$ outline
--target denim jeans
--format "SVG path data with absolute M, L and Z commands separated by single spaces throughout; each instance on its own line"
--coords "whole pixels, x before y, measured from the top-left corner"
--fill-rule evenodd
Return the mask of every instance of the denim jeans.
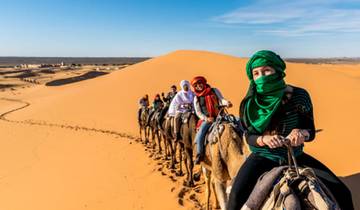
M 204 121 L 200 124 L 199 130 L 196 134 L 195 140 L 197 145 L 197 154 L 203 154 L 204 146 L 205 137 L 207 132 L 212 124 L 213 123 L 211 123 Z

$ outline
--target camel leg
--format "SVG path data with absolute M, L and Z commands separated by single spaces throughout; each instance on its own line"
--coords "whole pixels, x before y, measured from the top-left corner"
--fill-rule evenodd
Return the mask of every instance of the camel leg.
M 147 144 L 149 141 L 149 137 L 150 127 L 149 129 L 146 125 L 145 130 L 145 142 L 143 143 Z
M 144 130 L 144 142 L 143 140 L 144 144 L 147 144 L 148 138 L 148 129 L 145 125 L 143 132 Z
M 194 186 L 193 175 L 193 166 L 194 168 L 192 157 L 192 149 L 186 148 L 185 149 L 186 164 L 187 172 L 187 186 L 192 187 Z
M 157 144 L 156 139 L 156 131 L 153 127 L 152 131 L 153 133 L 152 134 L 153 138 L 152 142 L 153 140 L 153 145 L 152 145 L 154 150 L 155 149 L 156 149 Z
M 179 143 L 179 151 L 180 149 L 179 154 L 179 170 L 178 174 L 179 176 L 183 176 L 182 163 L 182 161 L 183 157 L 182 159 L 183 155 L 183 145 L 180 145 Z
M 151 145 L 152 143 L 152 148 L 155 149 L 156 147 L 155 132 L 155 130 L 152 126 L 151 131 L 152 142 Z
M 226 190 L 226 184 L 220 181 L 215 178 L 213 178 L 213 185 L 216 198 L 216 208 L 218 208 L 220 204 L 220 206 L 221 210 L 225 210 L 226 208 L 227 199 Z
M 162 137 L 164 144 L 164 154 L 165 152 L 164 156 L 164 160 L 167 160 L 168 156 L 168 151 L 169 153 L 168 149 L 167 140 L 165 135 L 163 133 Z
M 210 210 L 210 204 L 211 188 L 211 172 L 206 169 L 203 166 L 202 169 L 205 179 L 205 188 L 206 186 L 205 192 L 205 196 L 206 208 L 204 209 L 209 210 Z
M 172 144 L 172 140 L 170 136 L 171 136 L 170 129 L 170 124 L 169 126 L 170 122 L 168 121 L 167 121 L 165 126 L 165 130 L 164 133 L 165 131 L 166 141 L 168 146 L 167 147 L 169 151 L 170 155 L 169 154 L 171 161 L 170 168 L 173 169 L 175 168 L 174 149 Z
M 167 138 L 166 142 L 167 140 L 167 151 L 168 149 L 167 158 L 170 160 L 172 160 L 172 146 L 170 140 Z
M 188 157 L 185 153 L 184 158 L 184 160 L 186 172 L 186 181 L 184 183 L 185 186 L 188 186 L 189 175 L 190 173 L 189 168 L 187 162 L 188 164 Z
M 178 148 L 178 144 L 179 143 L 175 142 L 174 141 L 172 138 L 173 143 L 174 149 L 173 148 L 174 154 L 173 154 L 175 165 L 178 161 L 177 160 L 176 153 Z
M 168 143 L 170 151 L 171 161 L 170 169 L 171 167 L 171 169 L 175 169 L 175 161 L 176 163 L 175 156 L 175 152 L 170 138 L 168 138 Z
M 141 125 L 139 131 L 140 141 L 142 141 L 142 129 Z
M 160 155 L 162 151 L 161 142 L 161 136 L 158 130 L 157 130 L 156 134 L 158 141 L 158 145 L 159 149 L 158 153 L 159 152 Z
M 211 185 L 212 189 L 212 190 L 214 193 L 215 200 L 213 201 L 215 201 L 213 206 L 215 210 L 216 209 L 219 209 L 220 207 L 219 203 L 218 196 L 215 185 L 215 184 L 213 180 L 215 179 L 212 179 Z

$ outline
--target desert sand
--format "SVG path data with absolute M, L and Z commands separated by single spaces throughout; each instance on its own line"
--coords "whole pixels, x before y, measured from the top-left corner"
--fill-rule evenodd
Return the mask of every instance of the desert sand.
M 245 72 L 246 59 L 209 52 L 181 50 L 146 61 L 100 77 L 62 86 L 50 86 L 39 85 L 29 88 L 0 92 L 0 114 L 6 114 L 1 116 L 0 129 L 2 136 L 0 143 L 0 209 L 178 209 L 182 209 L 178 198 L 181 191 L 181 177 L 176 181 L 163 177 L 157 162 L 149 158 L 143 146 L 134 141 L 138 134 L 136 116 L 138 99 L 146 93 L 152 98 L 156 93 L 167 92 L 172 84 L 177 84 L 183 79 L 189 79 L 203 74 L 211 85 L 220 89 L 225 97 L 236 106 L 228 111 L 237 114 L 239 104 L 247 89 L 248 83 Z M 287 83 L 307 89 L 311 95 L 314 108 L 315 122 L 317 129 L 321 129 L 314 142 L 306 144 L 305 151 L 319 159 L 343 179 L 352 191 L 357 208 L 360 209 L 360 166 L 358 149 L 360 145 L 357 132 L 360 128 L 358 107 L 360 107 L 360 65 L 351 64 L 303 64 L 287 63 L 286 78 Z M 185 208 L 194 208 L 194 205 L 184 203 Z M 195 199 L 202 199 L 201 189 Z

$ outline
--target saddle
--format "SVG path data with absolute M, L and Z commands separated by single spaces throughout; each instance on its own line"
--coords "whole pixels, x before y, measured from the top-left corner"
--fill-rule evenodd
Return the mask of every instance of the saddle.
M 209 129 L 205 137 L 205 144 L 203 145 L 207 145 L 208 143 L 215 144 L 218 140 L 222 134 L 224 130 L 225 129 L 224 124 L 228 124 L 231 126 L 238 136 L 242 137 L 245 131 L 245 130 L 240 120 L 235 117 L 234 115 L 230 114 L 226 114 L 222 115 L 219 115 Z
M 276 210 L 291 209 L 298 210 L 302 209 L 311 210 L 341 210 L 335 198 L 329 190 L 320 179 L 317 178 L 313 169 L 306 167 L 298 167 L 292 148 L 289 143 L 288 148 L 288 166 L 284 166 L 276 167 L 269 171 L 264 173 L 258 180 L 253 190 L 245 204 L 240 210 L 265 210 L 269 209 Z
M 181 115 L 181 120 L 182 124 L 184 124 L 188 123 L 188 122 L 190 118 L 191 114 L 194 114 L 191 112 L 186 112 Z

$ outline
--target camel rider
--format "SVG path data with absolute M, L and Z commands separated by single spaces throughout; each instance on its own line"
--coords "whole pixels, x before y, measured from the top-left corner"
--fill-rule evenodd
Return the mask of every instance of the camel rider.
M 246 66 L 246 73 L 250 82 L 248 92 L 240 105 L 240 116 L 244 126 L 247 130 L 245 138 L 252 152 L 242 165 L 235 177 L 229 197 L 227 210 L 237 210 L 243 207 L 258 180 L 264 173 L 282 165 L 287 165 L 288 152 L 286 147 L 284 147 L 284 138 L 289 139 L 299 167 L 308 167 L 312 168 L 317 177 L 329 190 L 335 198 L 342 209 L 350 210 L 354 209 L 352 201 L 351 193 L 344 183 L 328 168 L 318 160 L 309 155 L 304 152 L 304 144 L 315 139 L 315 129 L 313 111 L 313 107 L 309 93 L 305 89 L 287 84 L 284 79 L 285 75 L 286 64 L 282 58 L 274 52 L 267 50 L 262 50 L 255 53 L 249 60 Z M 325 144 L 321 149 L 328 149 Z M 335 139 L 341 141 L 346 141 L 346 139 Z
M 195 140 L 197 145 L 197 153 L 196 157 L 195 164 L 199 164 L 203 159 L 205 135 L 216 117 L 219 111 L 218 105 L 223 105 L 228 107 L 232 106 L 231 102 L 224 99 L 221 93 L 217 88 L 213 88 L 209 85 L 204 77 L 198 76 L 193 79 L 191 83 L 195 93 L 194 102 L 195 113 L 199 118 L 201 122 L 200 127 L 199 125 L 199 130 L 196 134 Z
M 139 107 L 140 105 L 138 112 L 138 120 L 140 123 L 140 119 L 142 110 L 144 110 L 148 108 L 149 104 L 149 98 L 147 94 L 146 95 L 142 97 L 139 101 Z
M 170 104 L 172 100 L 175 96 L 177 93 L 177 87 L 174 85 L 171 86 L 171 91 L 169 92 L 168 93 L 165 98 L 165 94 L 163 93 L 162 92 L 163 101 L 168 105 Z
M 161 110 L 160 115 L 158 121 L 159 124 L 162 124 L 162 122 L 165 116 L 168 111 L 169 106 L 172 100 L 176 94 L 177 92 L 177 87 L 174 85 L 171 86 L 171 90 L 166 96 L 166 98 L 164 93 L 160 94 L 162 95 L 162 99 L 164 103 L 164 108 Z
M 150 111 L 148 119 L 149 121 L 155 112 L 160 110 L 163 106 L 163 101 L 161 99 L 159 94 L 156 94 L 156 95 L 152 104 L 152 109 Z
M 159 110 L 163 105 L 163 101 L 161 99 L 159 94 L 156 94 L 156 95 L 153 102 L 152 106 L 154 110 Z
M 139 102 L 140 108 L 147 108 L 149 105 L 149 98 L 147 94 L 139 100 Z
M 190 88 L 190 82 L 186 80 L 182 80 L 180 83 L 180 87 L 182 88 L 174 97 L 170 104 L 170 106 L 168 112 L 170 116 L 174 116 L 174 131 L 177 142 L 181 137 L 180 136 L 181 115 L 186 112 L 190 109 L 191 111 L 193 108 L 193 103 L 194 95 L 195 95 Z

